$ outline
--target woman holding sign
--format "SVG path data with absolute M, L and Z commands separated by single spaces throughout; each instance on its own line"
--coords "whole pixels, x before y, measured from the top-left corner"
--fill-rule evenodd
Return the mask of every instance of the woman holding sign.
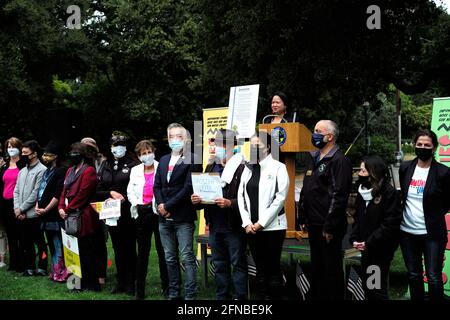
M 97 178 L 93 160 L 84 144 L 77 142 L 72 145 L 69 157 L 72 166 L 68 170 L 65 177 L 63 190 L 58 205 L 60 217 L 65 220 L 73 213 L 80 211 L 81 227 L 76 236 L 78 240 L 81 269 L 82 276 L 81 283 L 81 288 L 100 292 L 101 288 L 98 280 L 100 273 L 101 263 L 98 250 L 100 244 L 104 242 L 98 213 L 94 210 L 90 203 L 92 202 L 95 195 L 97 184 Z
M 168 282 L 168 273 L 164 253 L 164 249 L 161 242 L 159 231 L 158 215 L 156 210 L 153 189 L 155 174 L 158 166 L 158 162 L 154 160 L 155 156 L 155 149 L 152 143 L 148 140 L 142 140 L 135 146 L 135 152 L 141 163 L 131 169 L 130 179 L 127 190 L 128 199 L 131 204 L 130 214 L 136 221 L 137 239 L 138 249 L 136 275 L 136 300 L 143 300 L 145 297 L 145 287 L 148 265 L 149 256 L 151 245 L 152 233 L 155 237 L 155 243 L 158 257 L 160 276 L 163 295 L 167 296 Z
M 133 296 L 135 295 L 136 265 L 136 229 L 135 220 L 131 218 L 130 211 L 131 206 L 127 196 L 127 189 L 130 177 L 131 169 L 138 164 L 135 156 L 127 150 L 128 137 L 115 132 L 110 139 L 111 152 L 98 174 L 99 180 L 96 197 L 96 201 L 104 201 L 110 199 L 121 200 L 121 209 L 120 218 L 107 219 L 107 225 L 109 222 L 109 231 L 111 238 L 115 255 L 115 261 L 117 273 L 117 284 L 112 293 L 125 292 Z
M 284 204 L 288 193 L 289 179 L 286 167 L 283 163 L 273 159 L 271 154 L 278 145 L 268 132 L 260 130 L 258 135 L 254 135 L 250 140 L 251 160 L 244 170 L 241 180 L 238 193 L 238 202 L 241 216 L 248 239 L 251 252 L 256 265 L 258 282 L 261 287 L 261 299 L 280 299 L 282 283 L 282 278 L 280 264 L 282 246 L 285 238 L 287 226 L 287 220 L 284 208 Z

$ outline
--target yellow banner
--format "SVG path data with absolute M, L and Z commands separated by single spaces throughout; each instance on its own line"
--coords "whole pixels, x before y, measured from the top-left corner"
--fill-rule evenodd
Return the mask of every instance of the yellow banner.
M 64 250 L 64 260 L 67 270 L 82 279 L 81 266 L 79 252 L 78 243 L 78 239 L 65 233 L 64 229 L 61 229 L 63 246 Z
M 208 163 L 208 159 L 213 158 L 215 153 L 214 145 L 208 140 L 215 137 L 216 133 L 219 129 L 225 129 L 227 125 L 228 106 L 223 108 L 218 108 L 204 109 L 203 112 L 203 168 L 207 168 L 206 167 Z M 198 235 L 210 234 L 206 224 L 204 216 L 204 211 L 201 209 L 199 217 L 199 224 Z M 198 259 L 201 259 L 200 244 L 198 246 Z M 210 250 L 208 247 L 208 254 L 210 254 Z

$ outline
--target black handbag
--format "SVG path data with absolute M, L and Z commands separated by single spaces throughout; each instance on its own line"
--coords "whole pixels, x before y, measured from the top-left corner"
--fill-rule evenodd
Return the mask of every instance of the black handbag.
M 79 210 L 69 213 L 68 214 L 67 218 L 65 221 L 65 230 L 66 234 L 73 236 L 78 236 L 81 229 L 81 217 L 82 211 L 80 210 Z

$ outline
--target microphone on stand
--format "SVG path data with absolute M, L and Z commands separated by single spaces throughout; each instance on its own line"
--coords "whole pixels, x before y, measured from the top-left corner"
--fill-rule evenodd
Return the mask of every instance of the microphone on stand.
M 281 116 L 274 114 L 271 114 L 267 115 L 263 118 L 262 123 L 264 123 L 265 119 L 269 117 L 279 117 Z M 281 117 L 282 119 L 282 121 L 285 120 L 283 121 L 287 123 L 288 121 L 283 117 Z

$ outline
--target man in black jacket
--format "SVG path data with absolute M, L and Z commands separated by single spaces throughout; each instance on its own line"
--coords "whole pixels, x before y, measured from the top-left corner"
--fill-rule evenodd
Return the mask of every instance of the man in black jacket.
M 226 300 L 231 298 L 231 289 L 234 288 L 234 298 L 240 300 L 246 299 L 247 291 L 246 235 L 243 227 L 238 205 L 237 200 L 238 190 L 242 173 L 245 167 L 242 155 L 238 154 L 233 154 L 234 147 L 237 146 L 237 139 L 235 133 L 231 130 L 221 129 L 217 134 L 215 140 L 216 149 L 215 154 L 215 162 L 208 165 L 205 170 L 206 173 L 215 173 L 221 176 L 223 197 L 215 200 L 215 204 L 208 205 L 204 205 L 206 222 L 209 226 L 209 241 L 212 251 L 212 261 L 215 267 L 216 295 L 217 300 Z M 197 205 L 201 203 L 202 199 L 194 193 L 191 197 L 192 203 Z
M 197 266 L 194 252 L 193 239 L 195 229 L 196 211 L 190 200 L 192 192 L 191 172 L 202 172 L 201 159 L 195 155 L 190 153 L 188 135 L 187 130 L 179 124 L 173 123 L 168 126 L 168 135 L 169 145 L 172 150 L 171 154 L 166 155 L 161 158 L 155 177 L 154 190 L 158 212 L 160 216 L 159 227 L 162 244 L 164 248 L 169 277 L 168 299 L 173 300 L 180 299 L 180 277 L 178 253 L 180 249 L 181 259 L 186 269 L 185 290 L 185 300 L 195 300 L 197 292 Z
M 308 226 L 312 268 L 312 280 L 311 289 L 313 299 L 340 300 L 344 299 L 344 286 L 342 241 L 347 229 L 346 207 L 351 187 L 352 177 L 352 168 L 350 160 L 346 157 L 336 144 L 336 140 L 338 136 L 338 126 L 331 120 L 321 120 L 316 124 L 312 138 L 312 144 L 320 150 L 311 153 L 311 161 L 307 167 L 299 202 L 300 222 Z

